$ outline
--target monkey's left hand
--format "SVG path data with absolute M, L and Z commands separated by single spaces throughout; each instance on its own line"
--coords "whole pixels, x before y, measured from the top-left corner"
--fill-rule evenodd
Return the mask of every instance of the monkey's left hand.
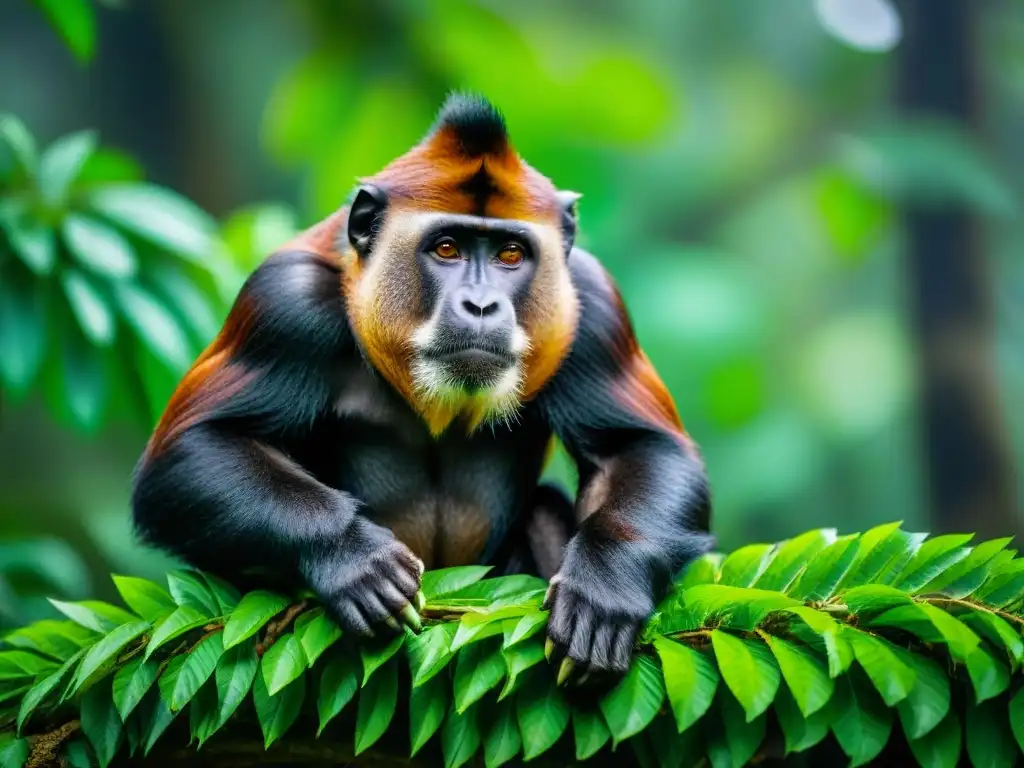
M 569 544 L 562 567 L 551 580 L 544 606 L 550 613 L 547 630 L 548 638 L 545 651 L 549 662 L 558 665 L 558 684 L 604 683 L 616 679 L 628 670 L 637 636 L 654 610 L 654 586 L 645 559 L 634 542 L 587 542 L 578 533 Z

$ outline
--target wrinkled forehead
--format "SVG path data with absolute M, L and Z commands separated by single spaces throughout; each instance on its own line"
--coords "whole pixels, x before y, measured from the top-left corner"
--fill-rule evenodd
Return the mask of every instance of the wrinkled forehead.
M 473 232 L 521 241 L 542 257 L 550 253 L 554 256 L 561 257 L 563 247 L 561 231 L 555 225 L 533 221 L 444 212 L 427 212 L 399 207 L 391 210 L 381 234 L 380 246 L 390 248 L 400 247 L 411 250 L 418 250 L 430 246 L 434 240 L 444 234 L 456 236 L 460 232 Z

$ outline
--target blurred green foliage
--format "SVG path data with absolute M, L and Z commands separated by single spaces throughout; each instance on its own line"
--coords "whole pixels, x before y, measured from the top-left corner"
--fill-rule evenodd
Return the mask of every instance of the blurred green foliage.
M 139 153 L 140 161 L 97 146 L 96 133 L 72 133 L 39 153 L 23 124 L 8 116 L 0 137 L 0 353 L 4 406 L 0 419 L 0 535 L 64 537 L 85 557 L 90 572 L 157 569 L 159 561 L 132 546 L 127 523 L 127 476 L 174 381 L 215 330 L 240 282 L 279 242 L 338 207 L 358 177 L 373 173 L 421 136 L 450 88 L 478 89 L 501 106 L 519 153 L 561 187 L 581 192 L 581 244 L 597 254 L 619 282 L 643 345 L 668 385 L 709 466 L 716 502 L 715 526 L 723 548 L 828 524 L 861 529 L 894 516 L 926 529 L 912 338 L 908 330 L 901 206 L 956 201 L 984 217 L 993 259 L 999 379 L 1008 400 L 1024 389 L 1024 269 L 1018 245 L 1024 235 L 1018 204 L 1024 175 L 1018 51 L 1024 39 L 1024 8 L 992 3 L 984 9 L 976 62 L 992 122 L 986 132 L 893 110 L 894 53 L 901 32 L 882 0 L 875 33 L 803 0 L 632 3 L 465 0 L 358 2 L 235 0 L 97 4 L 43 0 L 37 3 L 71 47 L 66 61 L 15 74 L 14 62 L 54 36 L 35 9 L 0 12 L 0 90 L 10 92 L 11 109 L 42 135 L 57 135 L 93 123 Z M 1024 410 L 1008 408 L 1018 467 L 1024 465 Z M 133 125 L 158 126 L 168 116 L 173 124 L 156 150 Z M 101 112 L 87 108 L 76 92 L 87 87 L 108 95 Z M 563 454 L 549 472 L 571 484 L 574 471 Z M 160 186 L 146 182 L 140 166 L 160 169 Z M 91 443 L 61 428 L 89 431 Z

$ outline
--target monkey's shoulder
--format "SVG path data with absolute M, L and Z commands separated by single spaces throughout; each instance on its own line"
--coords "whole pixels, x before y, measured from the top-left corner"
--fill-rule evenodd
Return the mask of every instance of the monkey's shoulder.
M 301 250 L 281 250 L 268 257 L 248 278 L 244 284 L 229 319 L 229 327 L 233 325 L 246 340 L 245 349 L 251 353 L 269 352 L 276 354 L 309 356 L 335 353 L 344 348 L 354 350 L 353 338 L 341 289 L 341 268 L 319 255 Z

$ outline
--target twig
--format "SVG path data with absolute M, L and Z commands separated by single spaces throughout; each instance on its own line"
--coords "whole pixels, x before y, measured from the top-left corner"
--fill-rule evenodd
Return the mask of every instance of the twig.
M 265 651 L 271 646 L 288 627 L 296 617 L 308 608 L 308 601 L 303 600 L 291 606 L 290 606 L 278 620 L 272 621 L 268 624 L 262 641 L 257 646 L 256 651 L 258 656 L 262 656 Z
M 81 725 L 79 720 L 72 720 L 47 733 L 34 737 L 30 753 L 25 764 L 26 768 L 50 768 L 61 765 L 60 751 L 64 743 L 72 736 L 80 730 Z

